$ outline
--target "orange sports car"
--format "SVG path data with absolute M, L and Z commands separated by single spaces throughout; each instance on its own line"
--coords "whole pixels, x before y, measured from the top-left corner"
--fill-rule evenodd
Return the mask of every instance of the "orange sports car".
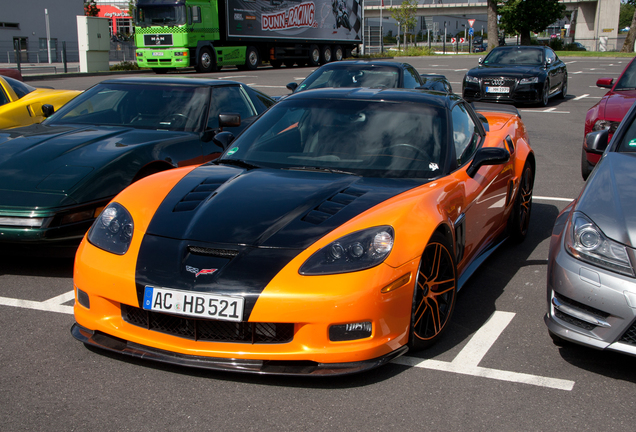
M 508 237 L 522 241 L 528 230 L 536 162 L 523 124 L 514 106 L 470 105 L 458 96 L 420 90 L 344 88 L 306 91 L 291 95 L 272 107 L 237 137 L 226 131 L 216 135 L 214 140 L 226 150 L 220 158 L 203 166 L 175 169 L 142 179 L 124 190 L 104 209 L 84 239 L 76 255 L 74 281 L 76 296 L 73 336 L 84 343 L 125 354 L 165 362 L 218 370 L 278 374 L 319 375 L 352 373 L 379 366 L 404 353 L 431 345 L 444 333 L 451 318 L 459 289 L 484 259 Z M 220 114 L 220 125 L 237 123 L 237 114 Z
M 45 88 L 36 88 L 29 85 L 16 79 L 0 75 L 0 129 L 4 129 L 30 125 L 35 123 L 39 123 L 81 92 L 73 90 L 57 90 Z M 51 106 L 49 107 L 43 108 L 46 104 Z

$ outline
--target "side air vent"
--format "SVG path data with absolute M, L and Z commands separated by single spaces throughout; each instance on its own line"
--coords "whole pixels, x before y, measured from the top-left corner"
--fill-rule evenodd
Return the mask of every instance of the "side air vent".
M 352 187 L 342 191 L 325 201 L 305 215 L 302 220 L 311 224 L 318 225 L 325 221 L 337 213 L 357 198 L 363 195 L 367 191 Z
M 175 212 L 191 211 L 197 208 L 200 203 L 214 196 L 216 189 L 225 182 L 215 179 L 207 179 L 183 197 L 181 201 L 177 204 L 173 210 Z
M 235 250 L 221 249 L 196 246 L 189 246 L 188 251 L 193 254 L 209 256 L 221 258 L 233 258 L 238 255 L 239 251 Z

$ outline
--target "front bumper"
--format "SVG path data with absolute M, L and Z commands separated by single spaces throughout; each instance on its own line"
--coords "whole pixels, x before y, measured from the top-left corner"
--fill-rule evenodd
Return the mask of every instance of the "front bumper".
M 636 356 L 636 280 L 595 267 L 575 259 L 563 247 L 563 231 L 553 233 L 548 264 L 547 285 L 547 313 L 544 320 L 550 332 L 564 340 L 597 349 L 616 351 Z
M 127 341 L 99 332 L 93 332 L 75 323 L 71 329 L 72 335 L 81 342 L 107 350 L 134 357 L 183 366 L 222 371 L 277 375 L 311 375 L 315 376 L 342 375 L 361 372 L 381 366 L 402 355 L 408 351 L 408 346 L 403 346 L 388 354 L 371 360 L 341 363 L 319 363 L 311 361 L 291 361 L 259 360 L 232 358 L 222 358 L 187 355 L 161 350 Z
M 527 84 L 519 85 L 516 81 L 505 84 L 511 90 L 507 93 L 489 93 L 483 79 L 479 83 L 475 83 L 464 81 L 463 86 L 463 98 L 469 101 L 497 102 L 512 103 L 537 103 L 541 101 L 543 87 L 543 83 L 531 84 Z
M 144 68 L 170 68 L 189 67 L 191 61 L 189 51 L 187 48 L 164 49 L 160 48 L 144 48 L 136 50 L 136 59 L 139 67 Z

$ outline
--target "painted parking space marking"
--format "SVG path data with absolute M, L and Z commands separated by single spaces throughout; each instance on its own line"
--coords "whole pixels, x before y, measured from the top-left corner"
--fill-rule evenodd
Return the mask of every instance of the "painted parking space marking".
M 567 391 L 572 391 L 575 381 L 545 377 L 534 375 L 481 367 L 477 366 L 488 351 L 516 314 L 508 312 L 496 311 L 491 317 L 475 334 L 454 360 L 450 362 L 404 356 L 393 360 L 392 363 L 413 367 L 435 370 L 498 380 L 532 385 Z
M 585 98 L 589 96 L 589 94 L 583 94 L 583 95 L 575 97 L 573 100 L 579 100 Z
M 549 113 L 554 114 L 552 113 L 567 114 L 571 113 L 568 111 L 556 111 L 556 108 L 552 107 L 554 108 L 548 108 L 544 110 L 538 109 L 522 109 L 518 111 L 522 112 L 526 112 L 543 113 Z
M 73 314 L 73 306 L 63 305 L 74 298 L 74 291 L 70 291 L 42 302 L 41 302 L 3 297 L 0 297 L 0 305 L 7 306 L 11 306 L 20 308 L 68 314 Z
M 555 201 L 568 202 L 568 203 L 573 201 L 573 199 L 569 198 L 552 197 L 538 196 L 533 196 L 532 198 L 533 202 L 534 200 L 538 200 Z

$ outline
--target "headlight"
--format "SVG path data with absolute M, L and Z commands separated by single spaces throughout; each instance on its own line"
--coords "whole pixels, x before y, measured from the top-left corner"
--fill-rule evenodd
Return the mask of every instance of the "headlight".
M 465 81 L 469 83 L 474 83 L 479 84 L 480 81 L 478 77 L 474 77 L 469 75 L 465 75 Z
M 611 132 L 609 133 L 614 133 L 618 127 L 620 123 L 621 122 L 615 122 L 603 119 L 598 119 L 595 123 L 593 127 L 593 131 L 604 130 L 608 130 Z
M 341 238 L 324 247 L 315 253 L 301 266 L 299 273 L 303 275 L 319 275 L 345 273 L 367 269 L 382 263 L 392 250 L 394 239 L 394 232 L 391 226 L 380 226 L 358 231 Z
M 519 81 L 520 86 L 521 85 L 526 84 L 533 84 L 538 83 L 538 77 L 532 77 L 530 78 L 524 78 Z
M 129 212 L 121 205 L 117 203 L 110 203 L 95 221 L 88 234 L 88 240 L 95 246 L 112 253 L 122 255 L 126 253 L 130 245 L 132 239 L 134 227 L 132 218 Z
M 634 276 L 634 272 L 627 251 L 626 247 L 606 237 L 603 233 L 591 220 L 581 213 L 575 211 L 571 220 L 570 225 L 566 231 L 565 244 L 566 249 L 571 255 L 580 260 L 606 269 L 611 271 L 630 276 Z

